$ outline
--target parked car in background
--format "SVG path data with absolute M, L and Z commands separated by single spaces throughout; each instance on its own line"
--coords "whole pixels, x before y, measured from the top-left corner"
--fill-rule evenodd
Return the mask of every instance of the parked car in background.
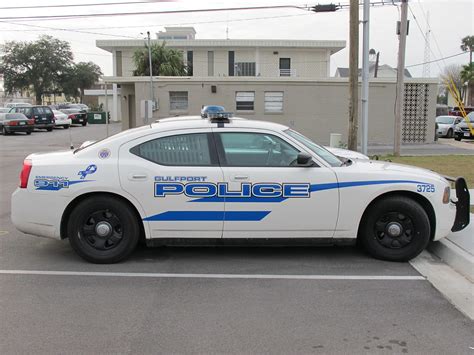
M 0 107 L 0 114 L 4 113 L 8 113 L 10 110 L 10 108 L 2 107 Z
M 436 117 L 437 129 L 437 133 L 438 137 L 440 137 L 453 138 L 455 126 L 461 121 L 461 118 L 455 116 L 443 115 L 441 116 Z
M 71 119 L 71 124 L 81 124 L 82 126 L 86 126 L 87 124 L 87 113 L 83 111 L 76 109 L 61 109 L 60 111 L 68 115 L 68 118 Z
M 52 110 L 47 106 L 43 106 L 37 105 L 39 106 L 23 107 L 15 107 L 11 109 L 10 113 L 22 113 L 29 119 L 34 119 L 35 129 L 45 129 L 49 132 L 53 131 L 54 123 L 54 115 Z
M 82 112 L 89 112 L 90 110 L 90 109 L 87 105 L 83 104 L 73 104 L 70 103 L 66 104 L 60 105 L 60 108 L 61 110 L 66 109 L 75 109 Z
M 452 116 L 457 116 L 462 117 L 462 113 L 459 107 L 452 107 L 454 108 L 450 109 L 448 114 Z M 468 114 L 474 111 L 474 107 L 470 106 L 465 106 L 464 108 L 464 112 L 465 110 L 466 114 Z
M 34 129 L 34 119 L 28 119 L 24 114 L 20 113 L 7 113 L 0 116 L 0 129 L 4 136 L 17 132 L 24 132 L 29 136 Z
M 205 105 L 207 106 L 203 106 L 201 112 L 201 117 L 203 118 L 207 118 L 209 113 L 221 113 L 225 112 L 225 108 L 223 106 L 213 105 Z
M 456 125 L 454 132 L 456 141 L 460 141 L 463 139 L 474 139 L 474 136 L 470 130 L 470 129 L 465 119 L 462 119 L 462 121 Z M 471 127 L 474 126 L 474 112 L 472 112 L 467 115 L 467 120 L 468 118 L 471 126 Z
M 71 126 L 72 122 L 71 118 L 69 118 L 67 114 L 57 110 L 53 110 L 55 127 L 64 127 L 62 128 L 67 129 Z
M 34 106 L 28 103 L 18 102 L 9 102 L 11 103 L 6 103 L 5 106 L 6 108 L 23 107 L 30 107 Z

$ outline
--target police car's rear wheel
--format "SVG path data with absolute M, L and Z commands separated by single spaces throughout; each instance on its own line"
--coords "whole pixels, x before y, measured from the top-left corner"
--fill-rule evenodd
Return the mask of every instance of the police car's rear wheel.
M 114 263 L 122 260 L 131 254 L 136 247 L 139 237 L 139 228 L 137 219 L 133 212 L 127 204 L 120 200 L 112 197 L 104 196 L 85 199 L 77 205 L 72 212 L 68 225 L 68 234 L 71 246 L 80 256 L 89 261 L 95 263 Z
M 406 261 L 415 257 L 427 246 L 430 236 L 430 224 L 428 216 L 422 206 L 412 199 L 402 196 L 392 196 L 375 202 L 364 215 L 364 219 L 359 234 L 359 240 L 367 251 L 373 256 L 380 259 L 394 261 Z

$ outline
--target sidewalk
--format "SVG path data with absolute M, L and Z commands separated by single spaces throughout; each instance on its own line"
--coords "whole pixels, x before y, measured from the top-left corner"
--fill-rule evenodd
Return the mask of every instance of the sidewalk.
M 401 145 L 401 155 L 408 155 L 412 156 L 421 155 L 474 155 L 474 150 L 469 144 L 464 145 L 454 144 L 450 142 L 441 142 L 437 141 L 439 142 L 428 144 L 423 144 Z M 393 153 L 393 145 L 370 145 L 368 148 L 368 155 L 370 156 L 375 154 L 380 155 L 385 155 Z
M 427 249 L 444 261 L 454 269 L 460 273 L 472 282 L 474 282 L 474 214 L 471 213 L 470 224 L 463 230 L 459 232 L 449 234 L 448 237 L 436 242 L 431 243 Z M 470 189 L 471 201 L 471 205 L 474 205 L 474 189 Z

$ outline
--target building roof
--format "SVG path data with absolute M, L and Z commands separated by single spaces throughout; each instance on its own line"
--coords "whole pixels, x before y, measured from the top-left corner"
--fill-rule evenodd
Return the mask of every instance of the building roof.
M 345 67 L 338 67 L 336 71 L 339 75 L 341 77 L 346 78 L 344 77 L 349 77 L 349 68 Z M 383 65 L 379 65 L 379 70 L 384 69 L 393 70 L 396 74 L 397 70 L 397 69 L 385 64 Z M 369 73 L 373 73 L 375 70 L 375 64 L 370 64 L 369 67 Z M 408 69 L 405 69 L 404 72 L 405 73 L 405 77 L 410 78 L 412 78 L 412 76 Z M 360 77 L 362 74 L 362 70 L 360 67 L 358 70 L 358 76 Z
M 207 48 L 211 47 L 220 48 L 242 48 L 249 47 L 253 48 L 257 47 L 262 48 L 312 48 L 329 49 L 332 55 L 346 47 L 346 41 L 326 40 L 285 40 L 263 39 L 204 39 L 182 40 L 157 40 L 155 39 L 151 42 L 160 44 L 165 42 L 168 47 L 183 48 Z M 144 46 L 144 40 L 96 40 L 96 46 L 109 52 L 113 52 L 115 48 L 136 48 Z

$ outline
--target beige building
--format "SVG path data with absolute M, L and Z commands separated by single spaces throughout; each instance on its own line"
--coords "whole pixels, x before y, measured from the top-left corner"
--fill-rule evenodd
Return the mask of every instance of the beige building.
M 167 28 L 165 32 L 158 33 L 156 42 L 166 41 L 166 45 L 182 51 L 184 61 L 193 68 L 189 77 L 153 77 L 153 84 L 157 108 L 153 113 L 153 119 L 172 116 L 198 115 L 203 105 L 222 105 L 239 116 L 282 123 L 300 130 L 306 135 L 323 143 L 329 142 L 329 133 L 342 133 L 346 138 L 348 117 L 348 82 L 346 78 L 330 78 L 330 56 L 345 47 L 345 41 L 267 40 L 227 40 L 195 39 L 194 28 Z M 144 41 L 128 40 L 97 40 L 97 46 L 113 54 L 114 75 L 103 79 L 114 86 L 113 92 L 121 89 L 121 99 L 115 98 L 118 108 L 111 108 L 112 112 L 120 112 L 123 129 L 143 125 L 145 121 L 142 102 L 150 99 L 150 77 L 133 77 L 133 52 L 144 45 Z M 403 136 L 404 142 L 433 142 L 437 81 L 408 79 L 405 89 L 406 98 Z M 370 88 L 369 125 L 369 143 L 392 144 L 393 138 L 395 80 L 390 78 L 371 79 Z

